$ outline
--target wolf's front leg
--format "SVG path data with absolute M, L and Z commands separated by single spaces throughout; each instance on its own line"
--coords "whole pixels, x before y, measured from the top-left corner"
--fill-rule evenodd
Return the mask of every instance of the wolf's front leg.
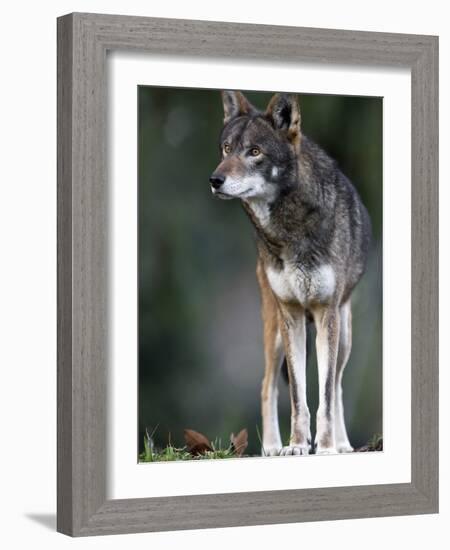
M 336 367 L 339 341 L 340 321 L 339 313 L 335 307 L 321 307 L 313 312 L 316 329 L 316 345 L 319 385 L 319 404 L 316 421 L 316 454 L 333 454 L 337 452 L 336 445 L 335 423 L 336 375 Z
M 265 373 L 262 386 L 261 395 L 261 402 L 263 431 L 262 452 L 263 456 L 279 456 L 282 446 L 279 428 L 278 413 L 278 382 L 280 367 L 281 351 L 282 347 L 280 334 L 277 328 L 273 335 L 265 335 Z
M 288 367 L 290 396 L 291 400 L 291 432 L 289 446 L 282 447 L 281 455 L 308 455 L 311 447 L 310 415 L 307 403 L 306 390 L 306 331 L 305 312 L 301 307 L 281 304 L 280 309 L 281 313 L 280 326 Z
M 261 407 L 263 431 L 262 452 L 263 456 L 276 456 L 280 454 L 282 445 L 279 428 L 278 413 L 278 381 L 282 347 L 281 336 L 279 328 L 279 319 L 278 306 L 269 284 L 262 264 L 258 261 L 257 268 L 257 275 L 261 291 L 262 307 L 261 311 L 263 323 L 265 371 L 261 392 Z

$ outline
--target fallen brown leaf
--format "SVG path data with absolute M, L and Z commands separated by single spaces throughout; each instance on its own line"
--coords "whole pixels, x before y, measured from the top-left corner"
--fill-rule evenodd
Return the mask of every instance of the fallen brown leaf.
M 185 441 L 189 452 L 193 455 L 197 455 L 204 454 L 208 451 L 212 451 L 213 450 L 210 442 L 207 437 L 200 433 L 194 430 L 190 429 L 184 429 L 184 435 Z
M 241 457 L 248 445 L 248 432 L 246 428 L 243 428 L 235 437 L 234 433 L 231 434 L 230 439 L 233 449 L 237 456 Z

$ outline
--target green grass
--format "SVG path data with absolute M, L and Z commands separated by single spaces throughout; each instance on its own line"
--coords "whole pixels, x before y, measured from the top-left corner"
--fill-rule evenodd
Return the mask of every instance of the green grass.
M 151 462 L 163 462 L 183 460 L 194 460 L 217 459 L 236 458 L 238 457 L 231 445 L 226 448 L 222 448 L 220 439 L 216 439 L 212 444 L 212 451 L 206 451 L 204 454 L 196 455 L 191 454 L 186 447 L 177 448 L 170 444 L 163 449 L 154 449 L 149 443 L 146 437 L 144 439 L 144 450 L 139 456 L 139 461 L 144 463 Z
M 383 438 L 381 434 L 375 433 L 372 437 L 367 444 L 369 448 L 369 450 L 374 451 L 381 451 L 383 448 Z
M 158 449 L 149 444 L 149 439 L 144 436 L 144 450 L 139 456 L 139 461 L 144 463 L 153 462 L 166 462 L 184 460 L 203 460 L 237 458 L 239 457 L 231 445 L 227 447 L 222 447 L 222 441 L 218 438 L 211 443 L 212 451 L 207 451 L 203 454 L 195 455 L 191 454 L 186 446 L 179 448 L 174 446 L 169 443 L 164 449 Z M 381 434 L 374 434 L 366 445 L 356 450 L 357 452 L 380 451 L 384 448 Z M 260 439 L 259 430 L 257 426 L 257 434 Z M 242 455 L 244 457 L 250 455 Z

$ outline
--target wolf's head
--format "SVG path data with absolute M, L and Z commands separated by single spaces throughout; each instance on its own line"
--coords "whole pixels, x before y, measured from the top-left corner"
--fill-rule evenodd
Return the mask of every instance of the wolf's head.
M 224 125 L 220 138 L 221 161 L 210 178 L 211 189 L 214 195 L 224 199 L 239 198 L 246 200 L 254 199 L 271 202 L 284 190 L 295 184 L 301 137 L 300 128 L 300 112 L 296 96 L 292 94 L 274 94 L 265 112 L 258 111 L 245 97 L 240 91 L 223 91 L 222 95 L 224 110 Z

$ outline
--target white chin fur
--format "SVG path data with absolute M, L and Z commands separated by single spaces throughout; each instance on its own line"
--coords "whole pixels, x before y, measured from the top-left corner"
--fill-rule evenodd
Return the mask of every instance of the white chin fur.
M 211 187 L 211 191 L 214 196 L 223 200 L 230 200 L 236 198 L 238 197 L 236 197 L 227 195 L 218 191 Z

